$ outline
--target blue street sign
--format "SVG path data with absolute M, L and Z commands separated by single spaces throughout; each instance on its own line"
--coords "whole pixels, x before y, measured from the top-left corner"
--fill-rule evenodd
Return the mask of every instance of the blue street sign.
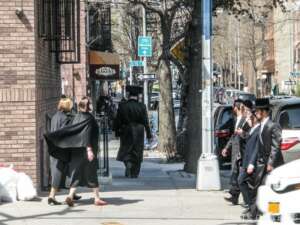
M 139 36 L 138 41 L 138 56 L 141 57 L 152 57 L 152 37 L 150 36 Z
M 211 38 L 212 32 L 212 1 L 210 0 L 203 0 L 203 34 L 205 38 L 205 40 L 209 40 Z
M 144 66 L 144 62 L 142 61 L 130 61 L 130 67 L 143 67 Z

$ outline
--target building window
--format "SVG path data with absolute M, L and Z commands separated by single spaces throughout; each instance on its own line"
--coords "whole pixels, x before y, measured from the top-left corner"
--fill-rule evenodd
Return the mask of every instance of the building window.
M 39 24 L 38 25 L 39 37 L 44 38 L 44 40 L 49 41 L 50 47 L 50 51 L 56 54 L 57 62 L 62 64 L 69 63 L 80 63 L 80 0 L 38 0 L 38 20 Z

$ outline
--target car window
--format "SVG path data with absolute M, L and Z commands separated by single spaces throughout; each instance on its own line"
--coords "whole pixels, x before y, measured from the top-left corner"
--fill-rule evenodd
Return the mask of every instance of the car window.
M 279 123 L 283 129 L 300 129 L 300 105 L 296 105 L 298 106 L 287 107 L 289 108 L 284 108 L 280 113 L 279 119 Z
M 229 108 L 224 110 L 220 119 L 220 124 L 224 124 L 233 118 L 233 116 L 232 109 Z

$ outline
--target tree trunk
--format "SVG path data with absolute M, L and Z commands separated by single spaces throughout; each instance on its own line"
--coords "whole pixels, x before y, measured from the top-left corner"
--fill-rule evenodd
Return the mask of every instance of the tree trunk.
M 201 154 L 202 150 L 202 136 L 201 105 L 201 95 L 200 91 L 202 88 L 202 81 L 201 77 L 202 73 L 202 57 L 201 34 L 201 27 L 200 23 L 201 9 L 201 1 L 195 0 L 195 6 L 193 14 L 193 20 L 192 25 L 190 30 L 191 34 L 190 36 L 191 38 L 190 50 L 191 62 L 190 72 L 188 82 L 189 86 L 188 95 L 188 107 L 187 144 L 187 154 L 185 160 L 185 171 L 193 173 L 197 173 L 197 162 Z
M 159 125 L 159 150 L 166 153 L 168 159 L 174 157 L 176 150 L 176 134 L 174 115 L 173 103 L 172 94 L 172 85 L 171 72 L 169 64 L 166 59 L 162 59 L 160 63 L 159 70 L 160 93 L 161 97 L 159 107 L 159 116 L 160 120 Z

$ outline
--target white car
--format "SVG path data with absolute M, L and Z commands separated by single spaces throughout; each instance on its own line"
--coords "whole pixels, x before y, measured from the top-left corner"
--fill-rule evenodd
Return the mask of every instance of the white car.
M 260 210 L 263 214 L 258 221 L 258 225 L 275 225 L 279 224 L 286 225 L 291 225 L 300 224 L 300 158 L 284 165 L 276 169 L 267 177 L 265 185 L 261 186 L 258 191 L 257 201 L 257 205 Z

